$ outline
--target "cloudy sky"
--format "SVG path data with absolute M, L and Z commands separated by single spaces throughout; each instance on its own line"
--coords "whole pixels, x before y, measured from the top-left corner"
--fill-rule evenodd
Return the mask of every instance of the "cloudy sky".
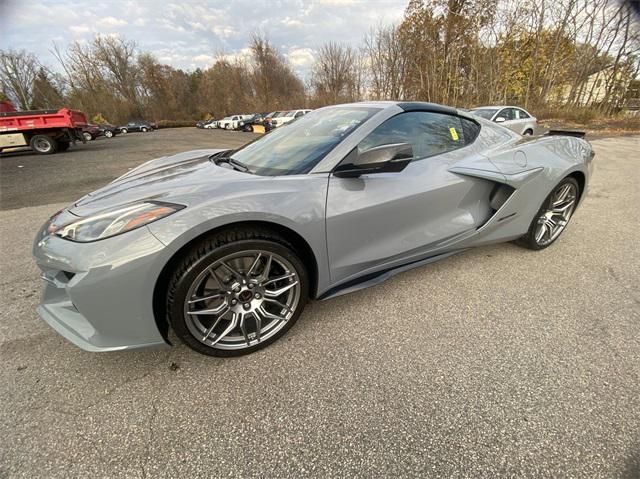
M 35 53 L 43 63 L 55 67 L 55 61 L 50 52 L 53 42 L 64 46 L 73 40 L 86 41 L 97 35 L 118 35 L 136 41 L 141 49 L 152 52 L 160 61 L 184 69 L 210 66 L 217 54 L 244 55 L 250 34 L 257 31 L 265 33 L 287 58 L 298 72 L 304 75 L 312 62 L 315 48 L 329 40 L 357 45 L 367 31 L 379 24 L 394 23 L 401 19 L 408 0 L 286 0 L 280 1 L 258 0 L 196 1 L 170 2 L 143 0 L 71 1 L 0 0 L 0 48 L 24 49 Z

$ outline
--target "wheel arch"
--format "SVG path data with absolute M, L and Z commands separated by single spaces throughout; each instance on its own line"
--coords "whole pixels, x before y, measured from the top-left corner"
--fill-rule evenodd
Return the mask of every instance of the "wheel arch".
M 565 177 L 568 178 L 570 177 L 575 179 L 578 183 L 579 188 L 578 197 L 578 204 L 582 198 L 585 189 L 586 183 L 586 175 L 582 171 L 576 170 Z
M 207 237 L 221 232 L 227 229 L 231 229 L 240 227 L 249 229 L 254 228 L 270 231 L 287 239 L 292 245 L 307 269 L 309 280 L 309 292 L 311 298 L 316 298 L 318 282 L 318 266 L 317 259 L 309 243 L 298 233 L 292 229 L 280 224 L 268 221 L 251 220 L 228 223 L 204 232 L 185 243 L 178 250 L 173 253 L 162 269 L 155 283 L 153 293 L 153 315 L 158 330 L 166 342 L 169 343 L 168 334 L 169 327 L 164 294 L 168 285 L 174 266 L 182 259 L 183 254 L 195 244 Z

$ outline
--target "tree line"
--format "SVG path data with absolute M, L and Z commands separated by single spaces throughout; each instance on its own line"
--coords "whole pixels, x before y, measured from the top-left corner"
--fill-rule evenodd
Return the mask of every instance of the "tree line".
M 98 36 L 88 43 L 75 42 L 64 48 L 51 46 L 57 65 L 44 65 L 29 51 L 0 50 L 0 93 L 13 101 L 19 109 L 40 109 L 67 106 L 80 109 L 92 116 L 99 114 L 115 124 L 132 118 L 183 121 L 235 113 L 318 106 L 371 99 L 397 99 L 431 101 L 465 108 L 485 104 L 515 104 L 535 110 L 561 107 L 565 109 L 595 108 L 604 115 L 618 111 L 638 88 L 640 29 L 631 4 L 609 0 L 409 0 L 403 19 L 397 25 L 378 25 L 368 32 L 358 46 L 329 42 L 317 48 L 314 62 L 305 80 L 298 76 L 286 59 L 264 35 L 252 36 L 247 59 L 220 55 L 210 68 L 185 71 L 161 63 L 152 55 L 139 49 L 135 42 L 118 37 Z

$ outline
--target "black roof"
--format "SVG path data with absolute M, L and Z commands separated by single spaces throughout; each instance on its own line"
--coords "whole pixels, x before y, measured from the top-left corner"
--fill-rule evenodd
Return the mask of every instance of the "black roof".
M 398 102 L 397 105 L 406 111 L 428 111 L 432 112 L 448 114 L 453 115 L 458 114 L 455 108 L 450 107 L 438 104 L 426 102 Z

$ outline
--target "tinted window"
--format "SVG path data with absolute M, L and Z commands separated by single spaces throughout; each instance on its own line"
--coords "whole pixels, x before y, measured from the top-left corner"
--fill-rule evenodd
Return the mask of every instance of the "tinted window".
M 299 111 L 295 114 L 294 118 L 298 118 L 304 115 L 305 114 L 301 111 Z
M 462 120 L 480 128 L 472 122 L 456 116 L 429 112 L 406 112 L 391 118 L 378 127 L 372 132 L 357 146 L 360 153 L 371 148 L 387 144 L 402 143 L 408 143 L 412 145 L 414 157 L 419 158 L 424 158 L 460 148 L 474 140 L 478 131 L 468 126 L 465 131 Z M 465 132 L 472 136 L 466 139 Z
M 520 109 L 516 110 L 516 111 L 518 115 L 519 119 L 523 119 L 530 118 L 530 115 L 529 115 L 524 111 Z

